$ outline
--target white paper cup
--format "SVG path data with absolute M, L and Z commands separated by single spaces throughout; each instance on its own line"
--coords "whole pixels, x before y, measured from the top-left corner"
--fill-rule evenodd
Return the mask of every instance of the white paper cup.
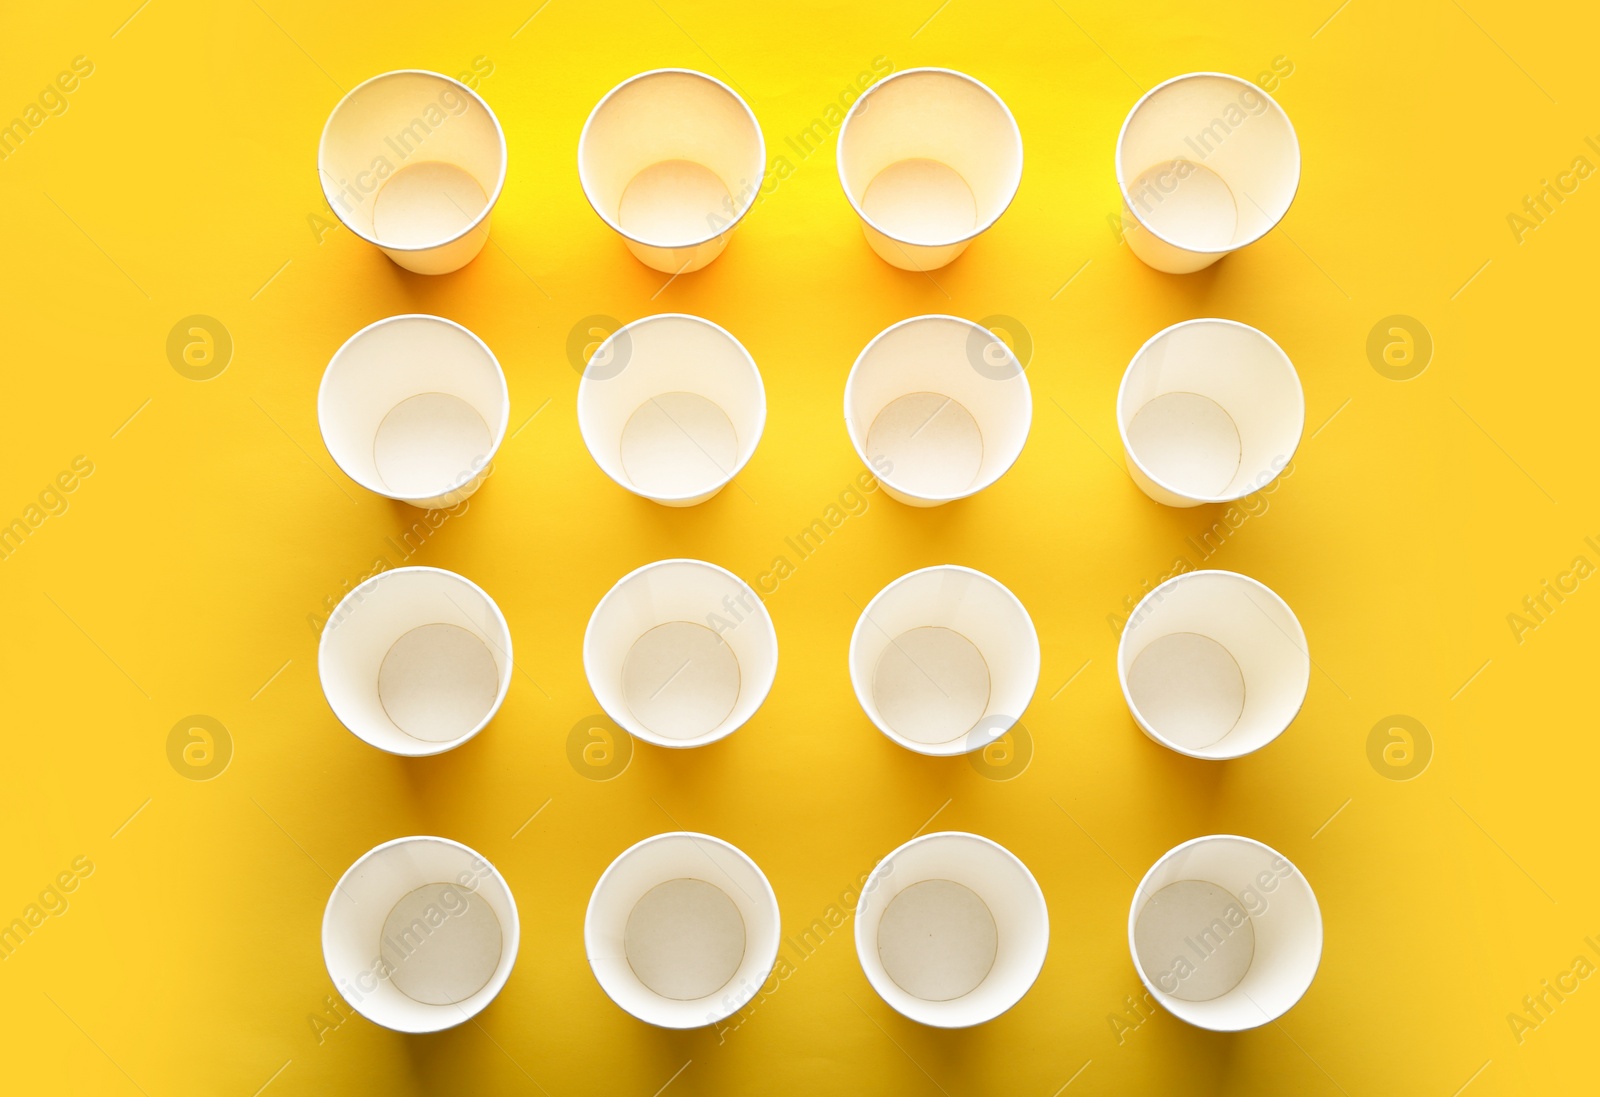
M 967 1027 L 989 1021 L 1018 1003 L 1035 981 L 1046 957 L 1050 921 L 1044 895 L 1028 867 L 1002 846 L 977 834 L 940 831 L 910 840 L 883 859 L 870 875 L 855 913 L 855 938 L 859 961 L 870 984 L 889 1005 L 913 1021 L 941 1028 Z
M 1166 505 L 1180 507 L 1233 501 L 1262 489 L 1292 460 L 1304 429 L 1305 405 L 1301 383 L 1289 358 L 1272 339 L 1253 327 L 1226 319 L 1196 319 L 1170 326 L 1148 340 L 1132 358 L 1119 388 L 1116 416 L 1131 478 L 1148 496 Z
M 618 581 L 596 606 L 585 631 L 583 657 L 588 684 L 604 711 L 622 728 L 642 741 L 674 749 L 700 746 L 728 736 L 749 720 L 764 701 L 775 679 L 778 657 L 777 636 L 770 617 L 757 594 L 733 573 L 710 563 L 691 559 L 667 559 L 643 566 Z
M 686 69 L 661 69 L 638 74 L 612 89 L 594 108 L 581 131 L 578 148 L 579 177 L 588 202 L 643 264 L 670 275 L 701 269 L 721 254 L 733 229 L 755 202 L 766 167 L 765 143 L 758 122 L 743 99 L 728 86 L 706 74 Z
M 502 127 L 485 101 L 465 85 L 441 74 L 422 70 L 401 70 L 376 76 L 353 88 L 336 106 L 324 127 L 317 156 L 322 188 L 333 212 L 355 235 L 375 245 L 401 267 L 420 274 L 443 274 L 459 269 L 474 258 L 488 240 L 490 214 L 504 186 L 508 156 Z
M 361 583 L 342 599 L 320 634 L 318 657 L 319 676 L 328 704 L 340 722 L 363 741 L 395 755 L 432 756 L 453 748 L 474 737 L 496 715 L 509 689 L 513 665 L 510 630 L 499 607 L 480 587 L 456 573 L 432 567 L 405 567 L 385 571 Z
M 1031 426 L 1032 398 L 1023 368 L 1006 344 L 987 329 L 966 319 L 945 315 L 926 315 L 906 319 L 884 330 L 863 349 L 851 369 L 844 393 L 844 416 L 852 444 L 890 496 L 909 505 L 927 507 L 970 496 L 995 482 L 1019 457 Z
M 1279 596 L 1258 581 L 1228 570 L 1201 570 L 1181 574 L 1157 586 L 1141 600 L 1121 634 L 1118 651 L 1118 674 L 1125 700 L 1136 722 L 1151 739 L 1181 754 L 1200 759 L 1231 759 L 1256 751 L 1277 738 L 1297 716 L 1307 693 L 1311 664 L 1305 634 L 1296 616 Z
M 609 336 L 590 359 L 579 384 L 577 407 L 580 430 L 592 458 L 611 479 L 636 494 L 668 506 L 691 506 L 712 498 L 745 466 L 758 445 L 766 419 L 765 391 L 758 368 L 747 350 L 726 330 L 708 320 L 685 314 L 658 314 L 625 325 Z
M 1151 89 L 1132 107 L 1119 135 L 1116 152 L 1116 173 L 1124 204 L 1124 236 L 1132 251 L 1149 266 L 1168 273 L 1185 273 L 1203 269 L 1224 256 L 1261 238 L 1283 218 L 1298 190 L 1302 159 L 1296 132 L 1283 110 L 1267 93 L 1249 81 L 1224 73 L 1200 72 L 1175 77 Z
M 1021 133 L 1009 108 L 988 86 L 965 74 L 942 68 L 917 68 L 892 74 L 864 92 L 852 105 L 838 133 L 837 163 L 840 180 L 871 247 L 882 259 L 901 270 L 930 271 L 948 264 L 1002 215 L 1016 194 L 1022 173 L 1023 153 Z
M 1159 1004 L 1187 1023 L 1214 1031 L 1238 1031 L 1258 1027 L 1281 1017 L 1306 993 L 1319 967 L 1324 932 L 1319 906 L 1309 883 L 1288 859 L 1259 841 L 1231 835 L 1212 835 L 1185 842 L 1162 856 L 1138 884 L 1129 913 L 1129 947 L 1139 977 Z
M 394 839 L 367 852 L 344 873 L 328 901 L 321 929 L 326 967 L 341 995 L 357 1012 L 383 1027 L 407 1033 L 428 1033 L 458 1025 L 482 1011 L 505 985 L 517 957 L 521 929 L 516 904 L 505 878 L 485 858 L 463 844 L 440 837 L 418 836 Z
M 890 739 L 906 748 L 926 755 L 950 756 L 982 749 L 1011 729 L 1031 701 L 1038 682 L 1041 654 L 1037 632 L 1024 606 L 1006 587 L 987 575 L 966 567 L 944 565 L 913 571 L 889 584 L 872 599 L 857 621 L 850 643 L 850 675 L 858 701 L 871 722 Z
M 618 1006 L 639 1019 L 665 1028 L 686 1029 L 712 1024 L 735 1013 L 754 997 L 769 976 L 778 955 L 781 921 L 776 895 L 762 870 L 738 848 L 710 835 L 681 831 L 655 835 L 632 846 L 613 861 L 595 885 L 585 916 L 585 944 L 589 963 L 603 990 Z
M 409 314 L 379 320 L 351 336 L 332 357 L 324 373 L 318 396 L 318 422 L 327 450 L 344 473 L 367 490 L 426 509 L 451 507 L 471 496 L 492 471 L 490 463 L 504 437 L 509 421 L 509 395 L 503 369 L 487 346 L 465 327 L 435 315 Z

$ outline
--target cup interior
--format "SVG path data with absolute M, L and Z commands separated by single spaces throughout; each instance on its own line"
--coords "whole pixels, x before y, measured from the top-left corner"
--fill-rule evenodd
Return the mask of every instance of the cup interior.
M 1266 486 L 1293 457 L 1304 427 L 1304 395 L 1296 370 L 1279 345 L 1257 329 L 1231 321 L 1208 319 L 1181 323 L 1159 333 L 1141 348 L 1127 369 L 1118 396 L 1118 422 L 1130 457 L 1153 482 L 1181 496 L 1208 503 L 1238 499 Z
M 962 832 L 942 832 L 911 840 L 886 857 L 869 877 L 856 912 L 856 945 L 861 966 L 873 988 L 895 1009 L 916 1022 L 947 1028 L 975 1025 L 999 1016 L 1022 998 L 1040 973 L 1049 943 L 1048 914 L 1043 894 L 1032 874 L 1014 855 L 990 840 Z
M 481 730 L 497 712 L 509 688 L 512 666 L 510 633 L 502 613 L 485 592 L 461 576 L 440 569 L 419 567 L 388 570 L 354 588 L 341 602 L 323 630 L 319 650 L 319 671 L 324 692 L 337 718 L 359 738 L 392 754 L 433 755 L 461 744 Z
M 1252 579 L 1227 571 L 1199 571 L 1180 575 L 1154 589 L 1140 603 L 1122 633 L 1118 655 L 1119 674 L 1129 708 L 1142 728 L 1165 746 L 1196 758 L 1221 759 L 1238 757 L 1265 746 L 1284 731 L 1301 709 L 1309 683 L 1310 661 L 1304 632 L 1289 606 L 1272 591 Z
M 867 90 L 852 106 L 839 135 L 838 162 L 842 183 L 859 216 L 888 237 L 909 244 L 925 246 L 951 245 L 978 235 L 996 221 L 1012 200 L 1021 180 L 1023 140 L 1009 109 L 987 86 L 959 72 L 921 68 L 890 76 Z
M 1139 976 L 1161 1005 L 1185 1021 L 1210 1030 L 1237 1031 L 1262 1025 L 1284 1014 L 1308 989 L 1320 962 L 1323 934 L 1320 910 L 1310 885 L 1287 858 L 1259 842 L 1234 836 L 1211 836 L 1193 840 L 1170 851 L 1152 867 L 1136 890 L 1129 916 L 1130 947 Z
M 468 232 L 488 214 L 504 183 L 507 154 L 501 127 L 486 102 L 459 82 L 431 71 L 397 71 L 378 76 L 355 88 L 336 106 L 326 124 L 319 149 L 319 167 L 324 191 L 335 213 L 347 227 L 371 243 L 398 250 L 422 250 L 449 242 Z
M 1298 186 L 1301 162 L 1298 139 L 1285 113 L 1267 93 L 1248 81 L 1219 73 L 1199 73 L 1173 79 L 1147 93 L 1134 107 L 1125 122 L 1117 152 L 1117 168 L 1125 202 L 1139 222 L 1173 245 L 1197 252 L 1223 252 L 1246 245 L 1268 232 L 1286 214 Z

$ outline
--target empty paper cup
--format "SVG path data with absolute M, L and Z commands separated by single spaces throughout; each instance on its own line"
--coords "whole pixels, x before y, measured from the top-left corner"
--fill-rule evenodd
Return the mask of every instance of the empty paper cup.
M 1040 671 L 1040 647 L 1036 629 L 1021 602 L 997 580 L 970 568 L 948 565 L 913 571 L 888 585 L 869 603 L 856 624 L 850 643 L 850 672 L 857 699 L 872 723 L 895 743 L 922 754 L 948 756 L 980 750 L 1007 732 L 1030 704 Z
M 681 748 L 704 745 L 729 735 L 751 718 L 772 688 L 778 660 L 777 637 L 770 617 L 756 592 L 731 572 L 700 560 L 668 559 L 647 565 L 622 578 L 598 603 L 585 630 L 583 658 L 589 686 L 605 712 L 634 737 L 659 746 Z
M 1268 587 L 1244 575 L 1219 569 L 1183 573 L 1157 586 L 1141 600 L 1122 631 L 1118 651 L 1118 673 L 1125 699 L 1134 719 L 1151 739 L 1179 753 L 1202 759 L 1232 759 L 1260 749 L 1281 734 L 1298 714 L 1307 692 L 1311 662 L 1303 629 L 1288 605 Z
M 334 714 L 350 731 L 369 744 L 396 755 L 421 756 L 438 754 L 470 740 L 493 718 L 507 695 L 513 667 L 510 630 L 498 606 L 480 587 L 456 573 L 432 567 L 405 567 L 382 572 L 352 589 L 338 605 L 321 633 L 317 663 L 323 691 Z
M 1291 461 L 1303 432 L 1305 408 L 1302 386 L 1290 359 L 1273 340 L 1255 328 L 1225 319 L 1196 319 L 1170 326 L 1146 342 L 1132 359 L 1119 388 L 1116 415 L 1131 478 L 1148 496 L 1166 505 L 1181 507 L 1232 501 L 1263 489 Z
M 490 463 L 504 437 L 509 419 L 509 397 L 504 373 L 492 352 L 476 335 L 460 325 L 437 316 L 414 314 L 389 317 L 360 330 L 340 347 L 325 370 L 318 394 L 318 418 L 323 440 L 331 456 L 347 476 L 370 491 L 428 509 L 454 506 L 471 495 L 490 474 Z
M 755 202 L 766 167 L 765 144 L 758 122 L 742 98 L 725 84 L 703 73 L 682 69 L 660 69 L 636 75 L 610 91 L 594 108 L 583 127 L 578 146 L 579 177 L 586 197 L 601 219 L 621 236 L 632 254 L 649 267 L 673 275 L 707 266 L 725 248 L 730 232 Z
M 1299 143 L 1293 127 L 1278 103 L 1253 83 L 1224 73 L 1202 72 L 1175 77 L 1153 88 L 1136 103 L 1123 124 L 1116 148 L 1116 173 L 1125 208 L 1124 236 L 1132 251 L 1149 266 L 1168 273 L 1186 273 L 1205 268 L 1226 255 L 1261 238 L 1284 217 L 1298 188 L 1301 166 Z
M 1007 345 L 982 326 L 951 315 L 925 315 L 901 321 L 876 336 L 858 356 L 848 376 L 844 399 L 845 424 L 856 451 L 891 497 L 913 506 L 933 506 L 971 495 L 994 483 L 1018 458 L 1028 435 L 1032 412 L 1031 392 L 1022 367 Z
M 1049 937 L 1048 913 L 1043 892 L 1027 867 L 1010 852 L 987 838 L 964 832 L 939 832 L 912 839 L 880 862 L 866 882 L 855 915 L 855 938 L 859 961 L 871 985 L 888 1004 L 911 1020 L 942 1028 L 966 1027 L 991 1020 L 1015 1005 L 1035 982 L 1045 959 Z
M 505 183 L 507 158 L 504 134 L 496 117 L 482 98 L 457 80 L 426 70 L 403 70 L 375 76 L 354 88 L 338 103 L 325 125 L 319 146 L 318 165 L 324 194 L 338 219 L 357 236 L 377 246 L 402 268 L 421 274 L 447 274 L 473 260 L 489 238 L 489 215 Z
M 668 506 L 690 506 L 711 498 L 743 468 L 755 451 L 766 421 L 765 389 L 753 358 L 730 333 L 710 321 L 680 313 L 646 317 L 618 329 L 596 350 L 579 384 L 577 406 L 580 431 L 593 459 L 611 479 L 634 493 Z
M 461 1023 L 481 1012 L 505 985 L 517 957 L 520 929 L 516 904 L 504 877 L 478 853 L 461 843 L 438 837 L 420 836 L 395 839 L 368 851 L 343 874 L 328 901 L 321 930 L 325 965 L 341 995 L 356 1011 L 381 1026 L 407 1033 L 435 1032 Z
M 1261 1026 L 1280 1017 L 1306 993 L 1318 968 L 1324 940 L 1320 908 L 1309 884 L 1288 859 L 1260 842 L 1230 834 L 1196 838 L 1169 851 L 1149 870 L 1137 887 L 1129 915 L 1129 945 L 1139 977 L 1158 1003 L 1185 1022 L 1214 1031 L 1237 1031 Z
M 708 835 L 684 831 L 659 834 L 630 847 L 614 860 L 597 883 L 585 914 L 585 945 L 590 965 L 603 990 L 618 1006 L 639 1019 L 665 1028 L 684 1029 L 712 1024 L 734 1014 L 756 995 L 769 976 L 778 955 L 781 920 L 775 892 L 758 866 L 734 845 Z

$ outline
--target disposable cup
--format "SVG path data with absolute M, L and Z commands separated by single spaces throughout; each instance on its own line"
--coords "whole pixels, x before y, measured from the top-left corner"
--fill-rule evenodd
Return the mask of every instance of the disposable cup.
M 638 1019 L 666 1028 L 684 1029 L 710 1025 L 737 1012 L 759 991 L 774 966 L 778 954 L 781 921 L 777 898 L 764 873 L 746 854 L 723 840 L 701 833 L 678 831 L 654 835 L 627 849 L 610 864 L 594 888 L 585 917 L 585 947 L 593 974 L 611 1000 Z
M 509 419 L 509 395 L 502 367 L 484 342 L 463 326 L 435 315 L 407 314 L 379 320 L 351 336 L 334 355 L 324 373 L 318 396 L 318 420 L 324 444 L 343 472 L 367 490 L 426 509 L 452 507 L 469 497 L 492 472 L 490 463 L 504 437 Z
M 580 431 L 589 452 L 606 475 L 629 491 L 667 506 L 691 506 L 712 498 L 745 466 L 758 445 L 766 419 L 765 393 L 759 370 L 747 350 L 728 331 L 705 319 L 683 314 L 659 314 L 623 326 L 606 339 L 590 359 L 578 387 L 577 408 Z
M 756 592 L 731 572 L 710 563 L 691 559 L 668 559 L 646 565 L 620 579 L 596 606 L 585 631 L 583 657 L 588 684 L 603 709 L 619 726 L 642 741 L 665 747 L 684 748 L 709 744 L 734 732 L 752 717 L 772 688 L 778 661 L 777 636 L 771 619 Z
M 942 68 L 917 68 L 895 73 L 866 90 L 852 105 L 838 133 L 837 162 L 840 180 L 872 249 L 891 266 L 911 271 L 930 271 L 948 264 L 999 219 L 1014 198 L 1022 177 L 1023 151 L 1021 133 L 1009 108 L 988 86 L 965 74 Z
M 421 274 L 446 274 L 468 264 L 488 241 L 490 214 L 504 186 L 508 159 L 501 123 L 482 98 L 457 80 L 425 70 L 403 70 L 377 75 L 354 88 L 339 101 L 325 125 L 319 146 L 318 165 L 323 191 L 335 216 L 358 237 L 377 246 L 402 268 Z
M 1031 426 L 1033 398 L 1021 364 L 1004 342 L 983 326 L 951 315 L 925 315 L 904 320 L 884 330 L 863 349 L 850 371 L 844 394 L 845 423 L 853 445 L 889 496 L 908 505 L 930 507 L 969 496 L 996 482 L 1019 457 Z
M 941 1028 L 967 1027 L 991 1020 L 1018 1003 L 1034 983 L 1044 963 L 1049 941 L 1048 912 L 1043 892 L 1027 867 L 1009 851 L 987 838 L 964 832 L 939 832 L 912 839 L 885 857 L 868 878 L 855 914 L 855 939 L 859 961 L 870 984 L 889 1005 L 913 1021 Z
M 1298 375 L 1284 351 L 1262 331 L 1232 320 L 1194 319 L 1168 327 L 1148 340 L 1131 360 L 1118 390 L 1117 419 L 1131 478 L 1149 497 L 1168 506 L 1182 507 L 1232 501 L 1263 489 L 1292 460 L 1304 428 L 1305 401 Z
M 1190 840 L 1165 853 L 1145 875 L 1134 892 L 1128 926 L 1130 952 L 1140 979 L 1161 1006 L 1189 1024 L 1215 1031 L 1238 1031 L 1258 1027 L 1281 1017 L 1306 993 L 1319 967 L 1324 932 L 1319 905 L 1307 880 L 1286 857 L 1259 841 L 1232 835 L 1211 835 Z
M 1311 662 L 1303 629 L 1288 605 L 1274 592 L 1254 579 L 1231 571 L 1201 570 L 1181 574 L 1157 586 L 1141 600 L 1122 631 L 1118 651 L 1118 671 L 1123 693 L 1133 718 L 1150 738 L 1168 748 L 1194 758 L 1218 760 L 1240 757 L 1266 746 L 1288 727 L 1302 707 L 1308 687 Z
M 521 929 L 516 904 L 504 876 L 480 854 L 459 842 L 431 835 L 396 838 L 365 853 L 342 876 L 329 899 L 322 924 L 322 944 L 327 969 L 340 994 L 361 1015 L 386 1028 L 409 1033 L 433 1032 L 458 1025 L 481 1012 L 504 987 L 517 957 Z
M 591 111 L 577 144 L 579 176 L 586 198 L 603 221 L 620 235 L 633 255 L 650 268 L 674 275 L 703 268 L 723 252 L 733 229 L 755 202 L 766 167 L 765 143 L 758 122 L 743 99 L 727 85 L 704 73 L 683 69 L 659 69 L 638 74 L 613 88 Z
M 1032 700 L 1041 667 L 1038 634 L 1024 606 L 1006 587 L 980 571 L 948 564 L 914 571 L 892 582 L 873 598 L 857 621 L 850 643 L 850 675 L 859 704 L 881 733 L 907 749 L 927 755 L 950 756 L 982 749 L 1011 729 Z
M 461 575 L 434 567 L 403 567 L 382 572 L 352 589 L 340 602 L 321 633 L 318 655 L 319 676 L 328 704 L 341 723 L 363 741 L 395 755 L 432 756 L 458 746 L 475 736 L 496 714 L 507 695 L 513 667 L 510 631 L 502 612 L 485 591 Z
M 1124 205 L 1124 237 L 1135 254 L 1149 266 L 1169 274 L 1197 271 L 1266 235 L 1287 213 L 1300 181 L 1301 156 L 1296 132 L 1282 108 L 1254 83 L 1225 73 L 1197 72 L 1172 78 L 1150 90 L 1133 106 L 1122 127 L 1116 149 L 1116 174 Z

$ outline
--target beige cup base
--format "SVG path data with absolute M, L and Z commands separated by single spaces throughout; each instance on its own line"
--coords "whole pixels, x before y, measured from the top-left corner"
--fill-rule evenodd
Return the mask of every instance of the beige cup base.
M 898 987 L 917 998 L 932 1002 L 950 1001 L 966 995 L 982 984 L 993 968 L 998 949 L 998 932 L 992 912 L 977 893 L 954 880 L 934 879 L 914 883 L 897 894 L 885 909 L 878 927 L 877 946 L 884 970 Z
M 705 239 L 718 217 L 726 222 L 731 204 L 729 191 L 720 178 L 704 165 L 688 160 L 668 160 L 653 164 L 637 174 L 623 191 L 617 215 L 618 223 L 630 237 L 659 248 L 682 247 Z
M 890 165 L 872 179 L 862 198 L 862 208 L 871 221 L 891 237 L 916 245 L 936 246 L 962 240 L 974 232 L 978 224 L 977 204 L 971 190 L 960 174 L 948 165 L 933 159 L 906 159 Z
M 1237 896 L 1212 882 L 1192 879 L 1173 882 L 1152 895 L 1139 914 L 1134 929 L 1134 947 L 1143 970 L 1153 976 L 1164 991 L 1183 1001 L 1202 1002 L 1217 999 L 1240 985 L 1248 972 L 1255 954 L 1255 928 Z
M 456 165 L 439 161 L 426 161 L 404 167 L 387 180 L 374 198 L 373 215 L 374 235 L 387 246 L 399 248 L 425 248 L 453 239 L 470 227 L 488 206 L 488 199 L 478 181 L 469 173 Z
M 1239 472 L 1242 450 L 1238 425 L 1222 406 L 1205 396 L 1189 392 L 1169 392 L 1148 402 L 1128 421 L 1127 442 L 1146 470 L 1171 488 L 1197 498 L 1218 495 L 1226 490 Z
M 412 629 L 397 639 L 386 654 L 379 669 L 378 692 L 383 709 L 397 727 L 411 737 L 426 742 L 447 742 L 465 734 L 484 720 L 494 706 L 498 688 L 498 667 L 488 647 L 472 632 L 450 623 L 435 623 Z
M 916 743 L 946 744 L 966 735 L 978 724 L 989 704 L 991 688 L 990 670 L 980 650 L 960 632 L 944 627 L 919 627 L 899 634 L 880 656 L 873 673 L 872 695 L 881 717 L 895 732 Z
M 730 646 L 710 628 L 695 622 L 673 621 L 652 628 L 632 644 L 624 660 L 622 671 L 622 695 L 632 715 L 651 732 L 672 739 L 692 739 L 716 729 L 732 712 L 740 691 L 740 666 Z
M 480 467 L 485 456 L 494 449 L 493 435 L 480 414 L 468 402 L 449 394 L 433 392 L 410 397 L 394 407 L 379 424 L 373 442 L 373 462 L 378 479 L 398 497 L 419 497 L 437 494 L 461 480 L 461 473 Z
M 654 886 L 639 899 L 629 914 L 624 933 L 624 953 L 631 969 L 645 987 L 662 997 L 680 1001 L 694 1001 L 716 993 L 731 980 L 743 962 L 746 946 L 746 928 L 735 902 L 722 888 L 701 879 L 677 878 Z
M 976 420 L 964 405 L 941 393 L 917 392 L 901 396 L 887 404 L 872 421 L 867 434 L 867 452 L 882 457 L 893 470 L 893 479 L 900 489 L 926 496 L 954 495 L 971 486 L 977 479 L 983 460 L 983 438 Z
M 383 923 L 379 954 L 390 969 L 392 983 L 406 996 L 425 1005 L 452 1005 L 466 1000 L 488 985 L 499 965 L 503 947 L 503 930 L 489 904 L 472 892 L 452 884 L 433 883 L 419 887 L 401 897 Z
M 651 398 L 634 411 L 622 429 L 619 458 L 633 489 L 648 496 L 669 497 L 690 495 L 720 485 L 739 462 L 739 445 L 735 428 L 723 409 L 707 398 L 690 392 L 668 392 Z
M 1165 635 L 1150 643 L 1133 662 L 1128 672 L 1128 691 L 1138 709 L 1152 727 L 1175 744 L 1197 751 L 1221 741 L 1236 725 L 1245 705 L 1245 682 L 1238 663 L 1225 646 L 1206 636 L 1188 631 Z

